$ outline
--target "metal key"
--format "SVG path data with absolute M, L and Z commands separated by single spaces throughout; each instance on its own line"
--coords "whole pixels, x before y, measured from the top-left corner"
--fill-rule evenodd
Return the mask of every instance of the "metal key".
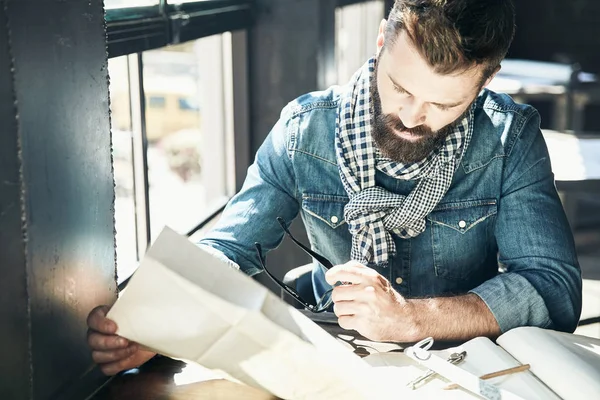
M 420 384 L 437 374 L 434 370 L 428 370 L 424 374 L 412 381 L 407 384 L 410 388 L 414 390 Z M 463 361 L 467 355 L 466 351 L 459 353 L 452 353 L 446 361 L 452 364 L 456 365 Z

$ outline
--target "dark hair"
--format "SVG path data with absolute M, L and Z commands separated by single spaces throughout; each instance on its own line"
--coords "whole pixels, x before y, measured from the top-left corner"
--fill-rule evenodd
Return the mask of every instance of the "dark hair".
M 439 74 L 447 74 L 464 71 L 476 65 L 485 65 L 482 81 L 486 80 L 497 69 L 504 58 L 513 39 L 515 30 L 514 6 L 512 0 L 396 0 L 390 14 L 386 25 L 384 47 L 394 43 L 401 31 L 406 32 L 420 53 Z

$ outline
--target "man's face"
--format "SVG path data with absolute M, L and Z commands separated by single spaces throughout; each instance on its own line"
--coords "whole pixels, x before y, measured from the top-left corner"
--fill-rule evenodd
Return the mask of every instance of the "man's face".
M 375 142 L 385 156 L 402 163 L 412 163 L 426 158 L 432 151 L 441 146 L 456 124 L 462 120 L 481 89 L 482 67 L 476 67 L 461 73 L 450 75 L 440 75 L 435 72 L 413 46 L 407 34 L 401 33 L 393 45 L 387 46 L 382 52 L 383 38 L 380 32 L 377 67 L 373 83 L 370 88 L 374 109 L 372 134 Z

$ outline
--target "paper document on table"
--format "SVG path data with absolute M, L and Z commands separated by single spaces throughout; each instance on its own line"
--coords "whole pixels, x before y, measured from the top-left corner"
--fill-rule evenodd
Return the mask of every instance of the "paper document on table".
M 196 362 L 206 367 L 221 370 L 249 385 L 263 388 L 279 397 L 289 399 L 329 399 L 333 398 L 354 399 L 373 398 L 374 390 L 386 391 L 385 385 L 379 384 L 373 368 L 317 325 L 242 272 L 232 268 L 224 261 L 166 227 L 149 251 L 107 316 L 118 324 L 118 334 L 168 356 Z
M 532 371 L 562 398 L 566 400 L 591 399 L 600 397 L 600 339 L 593 338 L 549 330 L 544 330 L 531 327 L 523 327 L 507 332 L 498 338 L 498 343 L 516 359 L 523 363 L 529 363 Z
M 520 365 L 521 364 L 500 347 L 493 343 L 490 339 L 483 337 L 477 337 L 457 347 L 432 352 L 445 359 L 452 353 L 466 352 L 465 361 L 457 365 L 476 376 L 480 376 Z M 559 397 L 529 371 L 525 371 L 491 379 L 489 382 L 500 388 L 507 390 L 525 399 L 532 400 L 559 400 Z M 382 367 L 387 366 L 396 368 L 397 376 L 402 376 L 402 379 L 411 381 L 423 374 L 423 368 L 405 354 L 399 353 L 381 353 L 367 356 L 364 360 L 374 367 Z M 466 400 L 478 397 L 461 388 L 454 390 L 443 390 L 448 384 L 447 380 L 437 375 L 429 383 L 416 389 L 415 393 L 424 399 L 457 400 Z

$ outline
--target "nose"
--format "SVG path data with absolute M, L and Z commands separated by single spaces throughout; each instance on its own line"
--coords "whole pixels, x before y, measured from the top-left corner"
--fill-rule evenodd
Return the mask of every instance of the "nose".
M 426 118 L 424 103 L 418 103 L 412 100 L 412 102 L 405 104 L 399 111 L 398 115 L 405 127 L 410 129 L 423 124 Z

